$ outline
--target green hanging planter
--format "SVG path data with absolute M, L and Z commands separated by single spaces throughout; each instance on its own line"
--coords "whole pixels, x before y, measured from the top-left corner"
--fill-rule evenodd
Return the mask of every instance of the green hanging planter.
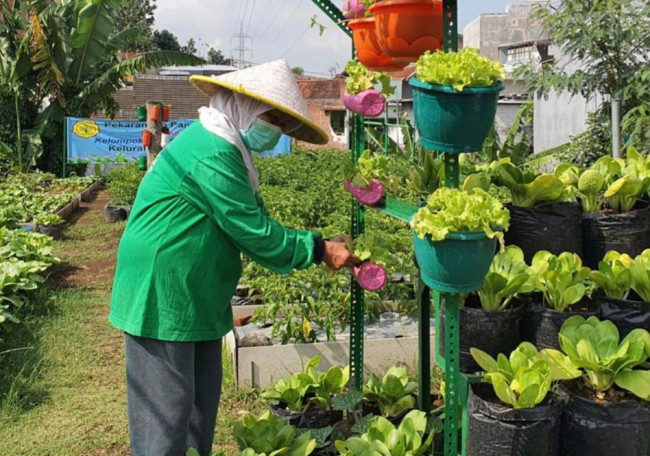
M 138 121 L 146 121 L 146 106 L 142 105 L 137 107 L 137 117 Z
M 415 123 L 420 136 L 420 141 L 423 146 L 434 151 L 451 153 L 474 152 L 480 151 L 487 136 L 493 124 L 495 118 L 499 93 L 504 87 L 502 82 L 486 87 L 471 87 L 467 86 L 460 92 L 451 86 L 426 83 L 414 77 L 409 82 L 413 89 L 413 106 Z
M 489 269 L 496 251 L 496 237 L 491 239 L 483 232 L 459 232 L 449 233 L 443 241 L 431 241 L 430 235 L 421 240 L 414 231 L 413 238 L 415 254 L 423 281 L 429 287 L 436 290 L 453 293 L 464 293 L 479 290 L 482 286 L 484 278 Z

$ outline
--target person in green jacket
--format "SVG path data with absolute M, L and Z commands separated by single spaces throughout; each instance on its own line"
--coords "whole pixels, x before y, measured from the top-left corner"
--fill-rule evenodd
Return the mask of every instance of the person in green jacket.
M 359 261 L 340 238 L 324 240 L 311 232 L 285 227 L 270 217 L 258 193 L 258 175 L 250 153 L 273 149 L 282 133 L 310 143 L 325 144 L 329 138 L 311 119 L 305 102 L 288 65 L 283 59 L 215 77 L 194 76 L 189 79 L 198 90 L 211 97 L 209 107 L 200 108 L 198 120 L 187 128 L 162 151 L 144 176 L 119 246 L 109 321 L 124 333 L 127 383 L 127 403 L 132 456 L 182 456 L 191 447 L 208 456 L 212 446 L 221 387 L 221 338 L 234 327 L 230 302 L 242 272 L 241 253 L 265 267 L 282 274 L 321 262 L 336 270 L 356 265 Z

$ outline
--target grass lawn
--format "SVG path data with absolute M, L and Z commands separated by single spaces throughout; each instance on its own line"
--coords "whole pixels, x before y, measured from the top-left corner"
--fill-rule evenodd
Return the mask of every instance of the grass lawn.
M 55 243 L 55 251 L 62 259 L 62 264 L 55 267 L 46 287 L 39 290 L 23 312 L 22 323 L 6 338 L 1 350 L 17 350 L 0 355 L 0 456 L 44 455 L 129 455 L 122 334 L 110 326 L 107 320 L 117 244 L 125 224 L 109 224 L 104 221 L 102 209 L 107 200 L 101 192 L 94 202 L 84 204 L 66 231 L 64 239 Z M 231 369 L 226 368 L 224 387 L 214 448 L 235 455 L 237 450 L 230 428 L 246 411 L 260 412 L 264 407 L 254 392 L 237 392 L 234 388 Z

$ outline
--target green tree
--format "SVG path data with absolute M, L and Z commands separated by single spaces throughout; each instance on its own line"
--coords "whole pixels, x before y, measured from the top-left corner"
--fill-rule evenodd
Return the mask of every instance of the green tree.
M 181 47 L 176 36 L 168 30 L 164 29 L 161 31 L 155 30 L 153 34 L 153 39 L 155 47 L 159 50 L 166 51 L 180 51 Z
M 114 34 L 134 27 L 138 28 L 139 32 L 137 36 L 129 43 L 125 51 L 147 51 L 155 49 L 153 37 L 154 14 L 157 7 L 155 0 L 122 0 L 121 6 L 115 10 L 112 16 L 115 25 Z
M 625 109 L 633 108 L 639 93 L 630 89 L 634 84 L 635 75 L 650 64 L 650 55 L 647 51 L 650 47 L 650 3 L 633 0 L 559 0 L 550 4 L 542 4 L 532 16 L 532 20 L 541 20 L 544 31 L 561 49 L 567 61 L 544 64 L 539 72 L 531 68 L 521 71 L 526 77 L 529 88 L 541 94 L 545 94 L 554 89 L 584 96 L 588 99 L 598 93 L 611 97 L 612 125 L 616 125 L 620 117 L 620 104 Z M 620 145 L 616 141 L 612 141 L 612 151 L 617 155 Z M 578 63 L 578 70 L 570 72 L 567 68 L 570 63 Z M 620 136 L 620 129 L 613 128 L 613 133 Z
M 19 71 L 0 74 L 0 85 L 15 84 L 45 107 L 34 121 L 34 130 L 46 145 L 40 165 L 59 172 L 62 155 L 62 129 L 65 116 L 77 116 L 86 117 L 100 109 L 110 116 L 114 115 L 117 106 L 112 94 L 124 85 L 124 78 L 143 72 L 147 69 L 168 65 L 192 65 L 204 63 L 202 59 L 176 51 L 155 51 L 142 53 L 122 60 L 120 51 L 138 32 L 137 26 L 114 35 L 113 10 L 120 6 L 120 0 L 32 0 L 25 2 L 15 0 L 14 7 L 17 15 L 27 18 L 21 47 L 13 54 L 0 53 L 0 66 L 12 65 L 11 55 L 18 56 L 15 66 Z M 21 63 L 25 55 L 31 64 L 25 67 Z M 8 5 L 11 0 L 0 0 Z
M 225 57 L 221 50 L 215 50 L 214 48 L 210 47 L 207 54 L 207 59 L 208 63 L 218 65 L 232 65 L 232 59 Z
M 292 73 L 295 75 L 301 76 L 304 75 L 304 70 L 302 67 L 298 66 L 291 68 Z
M 196 55 L 197 53 L 196 44 L 194 39 L 190 38 L 187 43 L 186 45 L 181 48 L 181 51 L 186 53 L 189 54 Z

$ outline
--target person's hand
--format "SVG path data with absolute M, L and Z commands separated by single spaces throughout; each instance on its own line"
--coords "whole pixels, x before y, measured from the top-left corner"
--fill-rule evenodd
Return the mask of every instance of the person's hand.
M 350 268 L 360 263 L 360 259 L 354 255 L 354 254 L 346 244 L 345 242 L 338 242 L 331 240 L 329 241 L 325 241 L 325 247 L 323 255 L 323 262 L 329 267 L 334 270 L 338 270 L 345 267 Z
M 330 239 L 328 239 L 329 241 L 346 243 L 347 245 L 351 245 L 354 243 L 353 239 L 349 236 L 342 234 Z

